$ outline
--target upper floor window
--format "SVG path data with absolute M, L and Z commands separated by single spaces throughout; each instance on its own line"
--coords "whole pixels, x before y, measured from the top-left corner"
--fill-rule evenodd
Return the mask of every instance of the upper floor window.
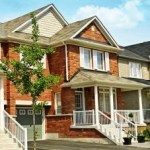
M 109 54 L 108 52 L 104 52 L 97 50 L 93 50 L 86 48 L 80 47 L 80 66 L 86 69 L 94 69 L 104 71 L 109 71 Z
M 82 48 L 81 46 L 80 51 L 80 59 L 81 67 L 83 67 L 87 69 L 91 69 L 92 67 L 91 54 L 91 50 L 87 48 Z
M 140 63 L 130 62 L 129 65 L 130 73 L 130 77 L 137 78 L 142 78 L 141 68 L 141 64 Z
M 99 51 L 94 50 L 93 53 L 93 59 L 94 69 L 100 70 L 104 70 L 105 69 L 104 64 L 104 53 Z

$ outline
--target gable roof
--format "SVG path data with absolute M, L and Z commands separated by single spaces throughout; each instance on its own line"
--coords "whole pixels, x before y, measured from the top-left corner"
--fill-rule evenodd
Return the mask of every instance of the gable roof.
M 150 60 L 145 58 L 142 56 L 140 56 L 140 55 L 133 52 L 129 50 L 127 50 L 129 49 L 125 47 L 124 49 L 125 50 L 119 53 L 119 57 L 123 57 L 124 58 L 136 60 L 149 62 Z
M 41 8 L 31 12 L 19 17 L 9 21 L 0 24 L 0 38 L 3 38 L 9 36 L 16 36 L 19 34 L 15 35 L 15 33 L 19 33 L 16 31 L 18 31 L 26 25 L 26 24 L 31 23 L 31 13 L 33 13 L 37 16 L 35 17 L 39 17 L 49 9 L 51 8 L 55 10 L 55 11 L 64 23 L 66 25 L 68 25 L 68 23 L 64 18 L 59 12 L 53 4 L 52 4 L 45 6 Z
M 111 74 L 106 73 L 102 72 L 104 73 L 98 71 L 98 72 L 86 70 L 80 70 L 70 81 L 62 84 L 62 87 L 69 87 L 73 88 L 86 87 L 97 85 L 106 86 L 111 86 L 119 88 L 123 88 L 134 89 L 148 87 L 148 85 L 143 83 L 141 83 L 134 81 L 119 77 L 111 75 Z
M 132 45 L 131 45 L 124 47 L 132 52 L 136 53 L 136 54 L 141 56 L 148 60 L 150 60 L 150 41 L 146 42 L 145 42 Z
M 92 17 L 79 21 L 69 24 L 68 24 L 58 11 L 58 15 L 60 15 L 60 17 L 64 22 L 65 26 L 56 33 L 50 38 L 49 37 L 41 36 L 39 38 L 39 43 L 44 45 L 51 46 L 51 45 L 56 46 L 60 44 L 62 45 L 64 42 L 74 44 L 81 46 L 88 46 L 92 48 L 102 49 L 117 52 L 121 50 L 119 46 L 118 45 L 104 26 L 96 16 Z M 24 26 L 30 23 L 31 19 L 30 13 L 12 20 L 4 23 L 0 24 L 0 38 L 1 40 L 5 40 L 14 41 L 19 43 L 21 42 L 26 43 L 30 43 L 31 41 L 31 34 L 27 33 L 21 32 L 20 31 Z M 99 29 L 106 38 L 111 45 L 107 45 L 107 44 L 94 41 L 89 41 L 84 39 L 76 38 L 75 36 L 88 26 L 91 22 L 94 22 Z M 37 16 L 39 16 L 50 8 L 54 8 L 57 13 L 57 10 L 52 3 L 51 5 L 48 5 L 37 10 L 32 12 L 33 13 Z

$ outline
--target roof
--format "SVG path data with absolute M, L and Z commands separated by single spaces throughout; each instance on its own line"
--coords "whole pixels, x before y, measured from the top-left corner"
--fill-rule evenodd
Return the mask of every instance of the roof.
M 117 52 L 121 50 L 113 38 L 104 26 L 99 19 L 95 16 L 79 21 L 69 24 L 67 23 L 61 14 L 57 13 L 58 14 L 63 22 L 64 22 L 65 26 L 53 36 L 51 38 L 42 36 L 39 37 L 39 43 L 45 45 L 49 46 L 61 43 L 62 46 L 62 43 L 68 40 L 69 42 L 77 44 L 82 44 L 79 46 L 85 46 L 84 44 L 87 46 L 91 46 L 92 48 L 96 48 L 92 46 L 94 45 L 95 43 L 96 47 L 104 46 L 103 48 L 107 50 L 108 49 L 114 52 Z M 27 33 L 20 32 L 20 28 L 21 30 L 27 23 L 31 22 L 31 15 L 29 14 L 33 13 L 37 16 L 38 16 L 43 12 L 45 12 L 49 8 L 51 7 L 57 12 L 57 10 L 53 4 L 51 4 L 34 11 L 22 16 L 7 22 L 0 24 L 0 38 L 1 40 L 5 40 L 14 41 L 20 43 L 20 42 L 24 43 L 28 43 L 32 42 L 31 38 L 31 34 Z M 89 24 L 94 21 L 96 25 L 100 29 L 111 45 L 102 43 L 99 43 L 95 41 L 90 41 L 77 38 L 77 35 L 89 25 Z M 86 44 L 91 44 L 89 45 Z M 113 48 L 112 50 L 110 49 Z
M 62 83 L 62 87 L 70 87 L 74 88 L 85 87 L 97 85 L 98 86 L 104 86 L 120 88 L 136 89 L 141 88 L 148 87 L 148 85 L 134 81 L 133 81 L 123 78 L 111 75 L 111 74 L 99 72 L 100 71 L 95 72 L 97 71 L 81 70 L 69 81 L 71 82 L 67 82 L 63 84 Z
M 127 79 L 141 83 L 148 85 L 150 85 L 150 80 L 148 80 L 137 78 L 125 78 Z
M 136 54 L 136 53 L 129 50 L 128 51 L 128 47 L 127 49 L 125 46 L 124 51 L 120 52 L 119 55 L 120 57 L 132 59 L 136 60 L 145 61 L 147 62 L 150 61 L 149 59 L 147 59 L 144 57 L 138 54 Z
M 150 41 L 146 42 L 145 42 L 132 45 L 126 46 L 125 48 L 143 57 L 149 60 L 150 56 Z
M 66 41 L 64 40 L 70 39 L 79 29 L 80 31 L 80 27 L 81 28 L 90 21 L 93 17 L 91 17 L 89 18 L 75 22 L 68 25 L 55 34 L 52 38 L 51 36 L 51 39 L 50 39 L 52 43 Z

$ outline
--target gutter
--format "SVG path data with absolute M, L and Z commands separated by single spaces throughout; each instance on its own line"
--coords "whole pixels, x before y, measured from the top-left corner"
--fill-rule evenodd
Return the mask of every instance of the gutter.
M 68 50 L 67 43 L 66 45 L 64 41 L 63 44 L 65 47 L 65 58 L 66 72 L 66 81 L 70 80 L 69 79 L 68 74 Z

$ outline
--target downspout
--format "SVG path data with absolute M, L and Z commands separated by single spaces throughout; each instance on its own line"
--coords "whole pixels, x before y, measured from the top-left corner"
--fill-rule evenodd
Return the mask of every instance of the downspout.
M 65 59 L 66 71 L 66 81 L 70 80 L 67 78 L 69 78 L 68 75 L 68 50 L 67 43 L 66 45 L 63 41 L 63 43 L 65 47 Z

